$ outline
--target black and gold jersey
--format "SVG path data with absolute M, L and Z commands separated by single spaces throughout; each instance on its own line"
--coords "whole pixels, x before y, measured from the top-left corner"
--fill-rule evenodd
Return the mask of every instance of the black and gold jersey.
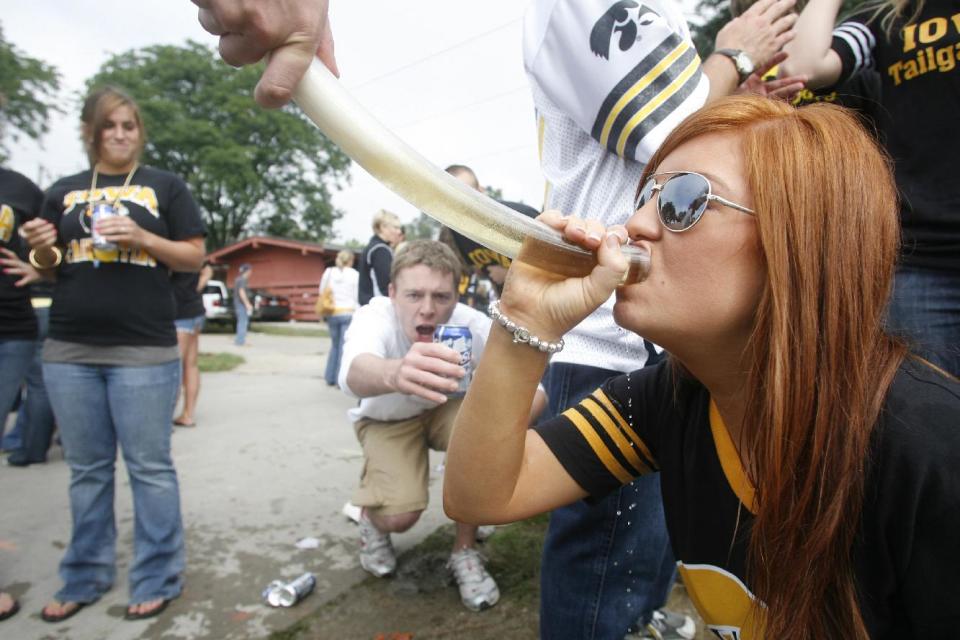
M 758 640 L 763 622 L 752 613 L 758 611 L 745 568 L 748 541 L 756 505 L 754 488 L 744 472 L 734 445 L 708 391 L 697 382 L 681 376 L 667 362 L 612 379 L 576 406 L 536 429 L 571 476 L 593 497 L 600 497 L 641 474 L 659 470 L 668 529 L 681 576 L 693 602 L 713 634 L 725 640 Z M 903 364 L 892 385 L 873 439 L 861 528 L 853 552 L 863 615 L 872 638 L 955 638 L 960 626 L 960 477 L 960 383 L 915 360 Z
M 67 342 L 96 345 L 154 346 L 173 346 L 177 344 L 173 323 L 175 308 L 169 268 L 144 249 L 119 247 L 106 251 L 93 246 L 91 204 L 105 200 L 114 203 L 118 214 L 129 217 L 140 227 L 161 237 L 176 241 L 205 235 L 205 229 L 199 209 L 183 180 L 167 171 L 141 166 L 136 169 L 129 184 L 125 186 L 126 174 L 98 176 L 96 189 L 91 190 L 91 170 L 60 179 L 47 190 L 41 215 L 58 228 L 58 244 L 64 245 L 63 263 L 58 270 L 50 316 L 50 337 Z
M 28 248 L 19 235 L 19 226 L 38 215 L 43 196 L 42 191 L 31 181 L 20 173 L 0 167 L 0 247 L 7 249 L 26 259 Z M 15 286 L 20 277 L 0 272 L 0 340 L 11 339 L 26 340 L 35 339 L 37 335 L 37 322 L 31 305 L 29 288 Z
M 960 0 L 927 0 L 917 13 L 918 1 L 910 0 L 903 10 L 903 18 L 895 19 L 888 30 L 873 5 L 838 25 L 834 32 L 832 47 L 842 62 L 841 82 L 861 71 L 873 69 L 880 74 L 880 107 L 874 111 L 880 137 L 894 161 L 897 182 L 901 195 L 903 238 L 903 262 L 907 264 L 954 271 L 960 270 L 960 186 L 953 158 L 958 141 L 957 113 L 960 109 Z

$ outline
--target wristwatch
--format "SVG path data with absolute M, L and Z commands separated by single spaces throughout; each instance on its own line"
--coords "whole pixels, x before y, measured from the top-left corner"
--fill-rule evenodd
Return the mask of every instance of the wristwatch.
M 755 65 L 747 53 L 742 50 L 722 48 L 714 50 L 714 52 L 728 57 L 732 60 L 739 75 L 739 83 L 743 83 L 755 70 Z

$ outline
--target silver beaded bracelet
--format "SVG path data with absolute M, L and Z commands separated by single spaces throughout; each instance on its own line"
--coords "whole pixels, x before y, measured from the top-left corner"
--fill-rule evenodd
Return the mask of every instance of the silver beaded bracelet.
M 515 344 L 527 344 L 531 347 L 552 355 L 561 351 L 564 347 L 564 342 L 562 338 L 557 342 L 549 342 L 531 334 L 529 330 L 524 327 L 520 326 L 501 313 L 499 301 L 493 301 L 488 308 L 488 312 L 491 318 L 511 333 Z

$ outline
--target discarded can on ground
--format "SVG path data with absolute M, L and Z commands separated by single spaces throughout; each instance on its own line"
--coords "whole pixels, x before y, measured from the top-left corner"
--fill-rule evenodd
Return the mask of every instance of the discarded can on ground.
M 458 389 L 449 395 L 456 397 L 464 395 L 472 378 L 472 333 L 467 325 L 441 324 L 436 327 L 434 334 L 434 342 L 443 344 L 457 351 L 460 355 L 460 365 L 465 369 L 465 375 L 459 381 Z
M 115 209 L 109 202 L 101 201 L 96 203 L 92 206 L 91 219 L 91 236 L 94 249 L 102 250 L 110 250 L 117 249 L 117 244 L 107 240 L 96 230 L 97 221 L 118 215 Z
M 262 596 L 266 603 L 274 607 L 291 607 L 311 593 L 316 586 L 316 579 L 314 575 L 308 572 L 288 583 L 277 580 L 271 582 L 263 592 Z

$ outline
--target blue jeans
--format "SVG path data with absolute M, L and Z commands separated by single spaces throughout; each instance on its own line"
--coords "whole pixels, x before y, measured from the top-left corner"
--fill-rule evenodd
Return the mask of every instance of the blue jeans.
M 345 333 L 351 322 L 352 318 L 352 314 L 340 314 L 331 316 L 326 320 L 330 334 L 331 344 L 331 348 L 328 355 L 325 373 L 325 379 L 328 385 L 335 386 L 337 382 L 342 357 L 342 353 Z
M 665 604 L 674 577 L 675 567 L 664 518 L 658 473 L 639 478 L 596 503 L 578 502 L 552 512 L 544 546 L 541 570 L 540 635 L 545 640 L 622 640 L 630 628 L 640 620 L 645 624 L 653 610 Z M 551 364 L 544 380 L 549 399 L 549 413 L 555 416 L 588 395 L 604 381 L 621 372 L 564 363 Z
M 73 527 L 70 544 L 59 568 L 65 586 L 54 596 L 61 602 L 93 602 L 113 585 L 115 574 L 115 544 L 117 535 L 114 511 L 115 464 L 118 442 L 128 470 L 134 505 L 134 552 L 129 574 L 130 602 L 135 604 L 158 598 L 173 598 L 181 593 L 185 551 L 178 483 L 170 452 L 170 444 L 175 397 L 180 383 L 180 361 L 148 366 L 109 366 L 44 362 L 43 370 L 71 473 L 69 492 Z
M 0 448 L 11 450 L 19 449 L 21 445 L 21 439 L 20 432 L 14 427 L 10 434 L 3 435 L 4 428 L 7 416 L 20 394 L 22 385 L 26 377 L 36 346 L 36 341 L 32 340 L 13 339 L 9 340 L 0 340 L 0 437 Z
M 43 342 L 47 334 L 49 323 L 49 307 L 39 307 L 35 309 L 38 324 L 38 336 L 33 357 L 26 375 L 27 398 L 18 412 L 15 430 L 19 429 L 21 436 L 21 447 L 10 454 L 9 459 L 10 463 L 20 465 L 45 462 L 55 426 L 53 413 L 44 383 L 42 371 L 42 352 Z
M 900 266 L 896 274 L 893 293 L 888 310 L 888 328 L 890 332 L 906 339 L 915 353 L 956 376 L 960 376 L 960 274 L 912 266 Z
M 239 346 L 245 344 L 246 337 L 249 324 L 249 315 L 245 306 L 241 305 L 235 305 L 236 327 L 235 344 Z

